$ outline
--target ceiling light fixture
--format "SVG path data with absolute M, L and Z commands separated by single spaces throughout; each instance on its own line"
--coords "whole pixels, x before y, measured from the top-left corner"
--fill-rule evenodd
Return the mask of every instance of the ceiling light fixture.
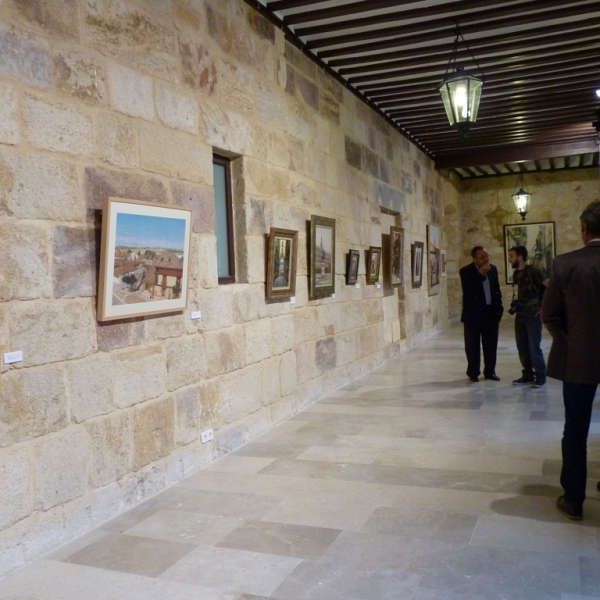
M 525 190 L 524 175 L 522 171 L 519 174 L 512 196 L 514 202 L 518 213 L 521 215 L 523 222 L 525 219 L 526 215 L 529 211 L 530 202 L 532 194 Z M 519 190 L 517 192 L 517 186 L 519 186 Z
M 480 68 L 457 25 L 452 53 L 446 69 L 444 79 L 438 87 L 447 115 L 450 125 L 458 130 L 462 138 L 465 138 L 470 127 L 476 121 L 483 84 L 483 74 Z M 481 73 L 480 78 L 464 70 L 462 66 L 456 66 L 456 62 L 459 39 L 463 41 L 473 60 Z M 450 70 L 454 71 L 449 74 Z

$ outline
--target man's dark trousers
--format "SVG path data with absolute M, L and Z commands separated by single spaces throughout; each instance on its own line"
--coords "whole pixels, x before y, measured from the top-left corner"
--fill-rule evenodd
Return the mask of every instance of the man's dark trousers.
M 536 378 L 541 381 L 545 381 L 546 377 L 546 365 L 541 347 L 542 329 L 542 321 L 540 315 L 534 316 L 523 315 L 518 313 L 515 317 L 515 333 L 516 343 L 520 361 L 522 365 L 523 377 L 530 380 Z
M 480 343 L 483 350 L 484 362 L 484 376 L 488 377 L 494 375 L 497 357 L 497 350 L 499 327 L 499 323 L 495 307 L 487 305 L 484 312 L 478 320 L 474 322 L 464 323 L 464 334 L 465 350 L 468 362 L 467 371 L 467 376 L 475 378 L 479 376 L 480 372 Z
M 593 405 L 597 384 L 584 384 L 563 382 L 563 398 L 565 409 L 565 426 L 561 445 L 563 463 L 560 481 L 565 493 L 565 500 L 576 507 L 581 507 L 586 497 L 587 461 L 587 441 Z

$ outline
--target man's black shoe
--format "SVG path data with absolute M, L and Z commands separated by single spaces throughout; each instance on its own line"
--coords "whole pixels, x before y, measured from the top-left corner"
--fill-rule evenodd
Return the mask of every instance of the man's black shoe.
M 479 378 L 477 377 L 473 377 L 469 376 L 469 378 L 468 378 L 470 382 L 479 382 Z
M 513 385 L 524 385 L 528 384 L 533 383 L 533 379 L 531 378 L 522 377 L 520 378 L 512 381 Z
M 532 387 L 537 388 L 541 388 L 546 384 L 546 380 L 545 378 L 543 379 L 539 378 L 541 379 L 537 379 L 533 382 Z
M 582 520 L 583 517 L 582 512 L 582 508 L 578 508 L 573 505 L 569 503 L 565 500 L 564 496 L 562 496 L 557 499 L 557 506 L 560 511 L 571 520 Z
M 499 381 L 500 381 L 500 379 L 495 373 L 488 376 L 486 374 L 485 378 L 486 380 Z

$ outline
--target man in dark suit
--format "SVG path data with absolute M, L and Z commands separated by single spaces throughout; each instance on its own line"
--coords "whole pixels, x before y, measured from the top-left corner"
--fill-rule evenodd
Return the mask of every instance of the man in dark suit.
M 565 494 L 556 500 L 558 508 L 570 519 L 581 520 L 586 488 L 587 470 L 587 442 L 593 403 L 600 377 L 600 200 L 587 205 L 580 218 L 584 248 L 556 257 L 542 305 L 542 318 L 553 338 L 547 369 L 548 376 L 563 381 L 563 398 L 565 409 L 565 424 L 562 441 L 562 466 L 560 482 Z
M 489 262 L 489 255 L 483 246 L 476 246 L 471 250 L 472 263 L 460 269 L 460 273 L 463 295 L 463 305 L 461 319 L 464 325 L 465 350 L 468 362 L 467 375 L 472 382 L 477 382 L 480 372 L 480 342 L 483 349 L 484 363 L 484 378 L 498 382 L 499 378 L 495 372 L 499 324 L 503 312 L 502 299 L 498 276 L 497 268 Z

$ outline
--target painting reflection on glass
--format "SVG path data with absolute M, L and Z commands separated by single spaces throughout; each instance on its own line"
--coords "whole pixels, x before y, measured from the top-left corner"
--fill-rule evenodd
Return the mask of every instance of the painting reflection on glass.
M 355 249 L 350 249 L 347 258 L 347 266 L 346 281 L 347 285 L 352 285 L 357 283 L 360 257 L 360 251 Z
M 423 264 L 424 242 L 416 242 L 411 245 L 411 268 L 412 288 L 420 288 L 422 285 L 422 268 Z
M 310 252 L 311 257 L 310 286 L 311 297 L 312 299 L 330 296 L 335 292 L 335 220 L 328 218 L 313 215 L 311 218 L 311 229 Z
M 297 244 L 297 231 L 287 230 L 283 229 L 271 228 L 269 236 L 269 240 L 267 266 L 267 298 L 284 297 L 289 297 L 294 295 L 295 291 Z
M 506 284 L 512 284 L 514 271 L 508 260 L 508 253 L 510 248 L 516 246 L 525 246 L 528 251 L 528 264 L 536 267 L 543 273 L 546 278 L 550 277 L 553 262 L 556 253 L 555 234 L 555 222 L 538 222 L 504 226 L 505 254 Z
M 435 295 L 439 293 L 441 273 L 441 253 L 440 244 L 441 240 L 440 233 L 440 229 L 437 225 L 427 225 L 427 252 L 429 272 L 429 287 L 428 289 L 429 295 Z
M 381 247 L 375 247 L 371 246 L 367 253 L 367 269 L 366 280 L 367 284 L 372 284 L 377 283 L 379 279 L 379 275 L 381 258 Z
M 390 230 L 390 254 L 389 258 L 390 270 L 390 283 L 392 287 L 402 286 L 403 282 L 403 228 L 392 226 Z

